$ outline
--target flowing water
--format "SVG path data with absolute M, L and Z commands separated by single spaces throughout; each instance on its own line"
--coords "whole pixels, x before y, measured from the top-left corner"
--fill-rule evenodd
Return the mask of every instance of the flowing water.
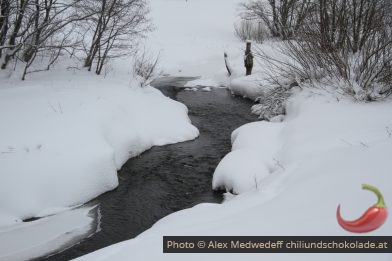
M 196 140 L 159 147 L 154 147 L 137 157 L 130 159 L 119 172 L 119 185 L 116 190 L 103 194 L 88 204 L 99 205 L 101 217 L 100 224 L 101 230 L 78 244 L 60 253 L 46 258 L 45 260 L 69 260 L 121 241 L 133 238 L 153 225 L 156 221 L 169 214 L 204 202 L 212 202 L 221 203 L 222 195 L 217 192 L 213 192 L 211 186 L 213 173 L 220 160 L 231 150 L 230 136 L 232 131 L 243 124 L 256 120 L 256 116 L 250 114 L 251 101 L 232 96 L 227 89 L 214 88 L 209 92 L 201 90 L 195 91 L 185 91 L 178 87 L 183 85 L 193 78 L 186 78 L 166 77 L 152 84 L 168 96 L 185 104 L 189 110 L 189 116 L 192 122 L 200 130 L 200 135 Z

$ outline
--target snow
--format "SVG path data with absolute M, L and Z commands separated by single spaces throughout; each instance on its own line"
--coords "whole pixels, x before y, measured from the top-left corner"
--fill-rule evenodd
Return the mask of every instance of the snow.
M 342 215 L 347 221 L 357 218 L 370 206 L 376 202 L 375 196 L 361 190 L 361 184 L 366 183 L 378 187 L 383 194 L 387 205 L 392 198 L 390 187 L 392 169 L 387 156 L 392 154 L 392 118 L 392 100 L 374 103 L 356 103 L 351 99 L 343 96 L 331 95 L 335 90 L 306 89 L 296 93 L 286 105 L 286 116 L 278 115 L 269 122 L 262 121 L 244 125 L 232 133 L 232 150 L 216 167 L 212 187 L 219 187 L 238 194 L 224 193 L 225 200 L 223 204 L 200 204 L 192 208 L 176 212 L 160 220 L 151 228 L 134 239 L 113 245 L 82 257 L 77 260 L 173 260 L 223 260 L 228 261 L 241 259 L 252 260 L 354 260 L 358 261 L 373 260 L 392 260 L 391 254 L 225 254 L 163 254 L 162 237 L 172 235 L 213 236 L 288 236 L 292 235 L 311 236 L 349 236 L 353 235 L 339 227 L 336 218 L 336 208 L 341 203 Z M 267 91 L 277 87 L 270 82 L 268 64 L 256 63 L 253 76 L 244 76 L 243 59 L 244 44 L 234 39 L 232 26 L 239 1 L 229 0 L 189 0 L 151 1 L 154 20 L 158 28 L 150 43 L 155 48 L 163 50 L 162 63 L 165 72 L 170 74 L 202 77 L 190 83 L 186 87 L 207 86 L 215 87 L 226 86 L 234 93 L 254 100 Z M 275 49 L 279 43 L 272 40 L 264 43 L 260 47 L 268 54 L 283 60 Z M 372 236 L 392 235 L 392 222 L 387 221 L 381 228 L 368 234 Z M 224 51 L 228 54 L 228 59 L 234 75 L 228 77 L 223 58 Z M 290 84 L 291 79 L 278 79 L 282 85 Z
M 86 207 L 64 212 L 20 225 L 16 225 L 8 227 L 0 227 L 0 260 L 26 260 L 50 254 L 60 248 L 67 248 L 79 242 L 80 238 L 89 237 L 100 230 L 99 207 Z
M 291 58 L 286 55 L 282 51 L 282 43 L 272 39 L 271 40 L 267 40 L 261 44 L 254 44 L 252 51 L 255 57 L 254 64 L 254 68 L 251 75 L 246 76 L 242 75 L 240 66 L 241 62 L 238 58 L 234 61 L 236 74 L 230 78 L 230 80 L 227 86 L 231 91 L 232 93 L 255 101 L 260 97 L 281 86 L 288 88 L 295 80 L 295 79 L 284 78 L 280 69 L 273 65 L 279 61 L 287 63 L 292 62 Z M 258 57 L 261 55 L 271 57 L 268 59 L 262 59 Z
M 212 79 L 198 79 L 196 80 L 190 81 L 185 84 L 185 87 L 194 87 L 203 86 L 220 87 L 215 85 L 218 84 Z
M 260 121 L 246 124 L 233 131 L 231 138 L 232 144 L 232 151 L 224 157 L 217 167 L 214 173 L 212 183 L 213 189 L 220 189 L 224 188 L 228 191 L 232 191 L 235 194 L 240 194 L 262 186 L 265 178 L 275 171 L 276 167 L 276 156 L 281 147 L 280 137 L 280 133 L 284 125 L 282 124 Z
M 258 187 L 264 178 L 270 174 L 268 169 L 257 154 L 257 150 L 247 149 L 232 151 L 224 157 L 215 170 L 212 183 L 213 189 L 217 190 L 220 189 L 224 189 L 227 191 L 231 191 L 235 194 L 240 194 Z
M 391 100 L 375 103 L 355 103 L 351 98 L 335 96 L 326 91 L 311 89 L 306 89 L 292 97 L 287 106 L 287 115 L 283 122 L 267 122 L 253 123 L 237 129 L 233 134 L 233 151 L 220 162 L 227 166 L 234 166 L 235 175 L 240 174 L 242 165 L 236 164 L 237 156 L 229 156 L 239 154 L 246 163 L 250 155 L 261 162 L 274 156 L 276 165 L 262 181 L 260 185 L 247 188 L 239 195 L 226 194 L 227 200 L 222 204 L 201 204 L 189 209 L 177 212 L 158 221 L 153 227 L 134 239 L 123 242 L 82 257 L 78 260 L 121 260 L 129 258 L 148 260 L 184 260 L 184 254 L 162 254 L 162 236 L 179 235 L 205 236 L 209 235 L 230 236 L 240 235 L 259 236 L 288 236 L 292 235 L 311 236 L 348 236 L 353 235 L 339 227 L 336 218 L 336 208 L 341 203 L 342 215 L 347 221 L 357 218 L 370 206 L 376 202 L 376 197 L 361 189 L 361 184 L 365 183 L 378 187 L 383 194 L 387 205 L 392 197 L 390 188 L 392 167 L 386 157 L 392 153 L 392 138 L 388 129 L 392 128 L 391 114 L 392 110 Z M 334 260 L 391 260 L 392 254 L 249 254 L 245 255 L 233 254 L 202 254 L 205 260 L 237 260 L 242 257 L 248 260 Z M 392 235 L 392 222 L 387 221 L 381 228 L 367 234 L 373 236 Z M 241 187 L 248 176 L 244 175 L 244 179 L 233 179 L 231 185 Z M 186 254 L 186 260 L 200 260 L 200 254 Z M 264 148 L 272 154 L 261 154 Z M 259 171 L 265 171 L 265 165 L 261 165 Z M 227 174 L 226 183 L 233 177 Z M 219 177 L 220 167 L 214 173 Z
M 392 193 L 390 189 L 392 168 L 387 157 L 392 154 L 392 101 L 356 104 L 348 97 L 331 95 L 330 91 L 306 89 L 291 98 L 286 106 L 287 116 L 279 115 L 269 122 L 262 121 L 244 125 L 232 133 L 232 151 L 217 165 L 212 183 L 213 188 L 223 188 L 236 194 L 226 193 L 224 204 L 203 204 L 171 214 L 134 239 L 119 243 L 79 258 L 79 260 L 201 260 L 302 260 L 392 260 L 392 254 L 248 254 L 188 254 L 162 254 L 162 237 L 171 235 L 268 236 L 306 235 L 311 236 L 339 236 L 352 235 L 339 227 L 335 214 L 340 203 L 342 216 L 348 220 L 357 218 L 371 205 L 375 203 L 375 197 L 360 189 L 363 182 L 378 187 L 383 194 L 387 205 L 391 202 Z M 130 76 L 129 61 L 124 60 L 112 65 L 102 78 L 74 70 L 56 69 L 52 73 L 31 75 L 27 81 L 21 82 L 1 72 L 0 96 L 0 259 L 25 259 L 52 252 L 61 244 L 71 245 L 94 232 L 93 219 L 87 215 L 89 208 L 62 212 L 72 206 L 77 206 L 118 185 L 116 172 L 128 158 L 138 155 L 150 147 L 194 139 L 199 133 L 191 124 L 185 106 L 167 98 L 151 87 L 133 88 L 140 85 Z M 160 66 L 165 74 L 177 76 L 201 76 L 187 85 L 187 90 L 197 91 L 199 86 L 216 87 L 226 86 L 234 93 L 254 100 L 267 91 L 277 87 L 270 82 L 267 64 L 255 64 L 253 76 L 244 76 L 243 55 L 245 44 L 235 38 L 232 25 L 237 18 L 239 0 L 151 0 L 151 14 L 157 29 L 145 43 L 155 54 L 160 53 Z M 392 234 L 392 222 L 387 221 L 382 227 L 368 235 L 383 236 Z M 278 55 L 273 48 L 278 43 L 270 41 L 260 45 L 268 54 Z M 228 77 L 224 62 L 225 51 L 234 75 Z M 40 220 L 27 223 L 23 219 L 43 216 Z
M 24 219 L 37 216 L 46 211 L 49 215 L 53 209 L 74 206 L 84 203 L 104 192 L 114 189 L 118 184 L 117 171 L 127 159 L 138 155 L 149 148 L 193 139 L 198 136 L 198 130 L 190 123 L 185 106 L 164 96 L 161 92 L 151 87 L 142 88 L 129 86 L 129 75 L 104 78 L 81 72 L 75 74 L 68 72 L 62 67 L 45 76 L 45 80 L 39 74 L 24 82 L 10 78 L 2 80 L 0 92 L 0 214 L 0 225 L 18 223 Z
M 185 91 L 198 91 L 198 88 L 184 88 Z
M 246 44 L 237 39 L 234 33 L 234 23 L 239 19 L 238 14 L 241 9 L 239 5 L 242 0 L 188 0 L 151 0 L 151 15 L 156 29 L 144 43 L 151 52 L 160 55 L 160 69 L 164 74 L 180 76 L 196 76 L 201 78 L 186 83 L 185 87 L 207 86 L 212 87 L 228 87 L 235 94 L 255 100 L 266 91 L 276 87 L 272 83 L 265 63 L 254 62 L 253 74 L 245 77 L 244 54 Z M 272 39 L 262 44 L 252 43 L 254 53 L 259 48 L 276 59 L 284 59 L 278 50 L 279 44 Z M 228 55 L 227 61 L 233 73 L 229 78 L 225 65 L 224 52 Z
M 233 71 L 233 78 L 244 75 L 245 71 L 243 63 L 243 56 L 245 47 L 245 43 L 238 40 L 234 34 L 234 22 L 238 20 L 239 4 L 242 0 L 191 0 L 187 1 L 183 0 L 150 0 L 151 8 L 151 15 L 156 29 L 146 41 L 145 44 L 153 53 L 160 55 L 160 68 L 164 74 L 180 76 L 200 76 L 201 78 L 187 83 L 186 87 L 206 86 L 213 87 L 227 87 L 231 82 L 225 67 L 224 53 L 226 52 Z M 257 64 L 254 68 L 258 68 Z
M 263 86 L 268 86 L 268 82 L 264 84 L 262 84 L 264 80 L 264 78 L 260 77 L 260 74 L 253 74 L 249 76 L 247 76 L 239 77 L 232 80 L 230 83 L 229 89 L 235 94 L 252 100 L 255 100 L 263 94 L 264 92 Z
M 237 4 L 241 1 L 237 0 L 214 1 L 204 0 L 151 0 L 151 15 L 156 29 L 146 42 L 147 46 L 156 53 L 160 53 L 160 60 L 161 68 L 164 72 L 172 75 L 189 76 L 202 76 L 206 78 L 212 78 L 218 69 L 224 69 L 224 59 L 223 54 L 226 48 L 230 50 L 235 50 L 243 45 L 235 38 L 233 31 L 233 22 L 237 16 Z
M 263 121 L 259 121 L 246 124 L 233 131 L 231 138 L 232 146 L 232 150 L 238 150 L 244 148 L 250 148 L 258 150 L 257 154 L 258 153 L 266 162 L 270 162 L 273 157 L 277 154 L 281 146 L 280 141 L 280 137 L 281 131 L 284 125 L 279 123 L 274 123 Z M 255 140 L 254 137 L 259 137 Z

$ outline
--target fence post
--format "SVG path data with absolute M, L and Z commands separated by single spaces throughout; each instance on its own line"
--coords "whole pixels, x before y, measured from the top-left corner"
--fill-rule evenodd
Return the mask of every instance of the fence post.
M 246 75 L 251 75 L 253 66 L 253 55 L 251 51 L 251 42 L 249 41 L 246 42 L 246 47 L 244 59 L 245 69 L 246 67 Z

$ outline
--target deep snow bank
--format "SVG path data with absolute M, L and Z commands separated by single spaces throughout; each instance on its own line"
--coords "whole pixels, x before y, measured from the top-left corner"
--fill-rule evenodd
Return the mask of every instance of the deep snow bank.
M 281 146 L 280 135 L 284 125 L 281 123 L 273 123 L 261 121 L 246 124 L 235 130 L 231 135 L 232 151 L 224 157 L 217 167 L 214 173 L 212 184 L 212 189 L 224 189 L 227 191 L 231 191 L 236 194 L 240 194 L 259 187 L 263 186 L 263 180 L 276 170 L 277 165 L 276 158 Z
M 10 224 L 34 216 L 46 215 L 59 208 L 81 204 L 107 191 L 115 188 L 118 184 L 117 171 L 128 158 L 135 156 L 155 145 L 161 145 L 193 139 L 198 136 L 198 130 L 190 123 L 185 106 L 164 96 L 154 88 L 130 88 L 125 82 L 114 78 L 106 79 L 82 73 L 75 75 L 54 72 L 44 80 L 37 74 L 37 79 L 24 82 L 8 80 L 4 81 L 0 94 L 0 225 Z
M 287 107 L 288 114 L 277 140 L 274 132 L 269 140 L 266 132 L 255 132 L 246 139 L 257 141 L 261 139 L 260 146 L 279 148 L 275 155 L 277 164 L 274 171 L 263 180 L 262 185 L 243 193 L 220 205 L 214 204 L 202 204 L 190 209 L 174 213 L 156 223 L 153 227 L 136 238 L 104 249 L 83 257 L 79 260 L 125 260 L 131 258 L 138 260 L 183 260 L 185 255 L 162 253 L 162 236 L 175 235 L 252 235 L 256 236 L 299 235 L 335 236 L 352 235 L 339 227 L 336 218 L 336 207 L 341 204 L 343 217 L 349 220 L 357 218 L 370 206 L 376 202 L 375 196 L 366 191 L 361 190 L 361 183 L 367 183 L 378 187 L 383 194 L 387 205 L 392 203 L 392 190 L 390 189 L 392 168 L 388 158 L 392 151 L 391 121 L 392 101 L 365 104 L 355 103 L 344 97 L 336 98 L 322 91 L 311 90 L 302 92 L 291 99 Z M 246 260 L 357 260 L 391 260 L 391 254 L 250 254 L 243 255 L 233 254 L 203 254 L 202 259 L 221 260 L 235 260 L 246 258 Z M 392 234 L 392 223 L 389 219 L 381 228 L 366 235 L 380 236 Z M 190 254 L 185 257 L 188 260 L 200 260 L 200 254 Z M 251 143 L 243 141 L 241 149 L 250 147 L 257 153 Z M 274 123 L 263 123 L 265 129 Z M 234 142 L 240 139 L 240 130 Z M 261 161 L 265 155 L 260 154 Z

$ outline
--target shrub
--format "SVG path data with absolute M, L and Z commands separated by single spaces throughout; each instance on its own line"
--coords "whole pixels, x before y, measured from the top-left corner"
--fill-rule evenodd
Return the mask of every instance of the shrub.
M 263 23 L 258 21 L 241 19 L 241 21 L 240 22 L 235 24 L 234 26 L 235 30 L 235 34 L 240 40 L 245 41 L 250 40 L 254 41 L 258 43 L 262 43 L 265 38 L 267 34 L 267 30 Z
M 316 9 L 308 17 L 297 33 L 294 39 L 286 41 L 282 52 L 289 58 L 284 62 L 273 60 L 265 53 L 260 52 L 255 55 L 267 61 L 282 74 L 296 79 L 316 81 L 327 79 L 339 85 L 340 89 L 362 101 L 370 101 L 384 98 L 392 92 L 392 70 L 392 31 L 389 24 L 391 18 L 390 9 L 391 3 L 387 0 L 320 0 L 315 3 Z
M 133 70 L 134 76 L 138 77 L 140 79 L 142 88 L 143 87 L 149 85 L 152 81 L 160 75 L 162 73 L 158 71 L 159 55 L 159 53 L 155 58 L 145 50 L 144 51 L 140 53 L 135 55 L 134 59 Z
M 241 4 L 243 10 L 242 17 L 246 19 L 253 19 L 262 22 L 266 25 L 273 37 L 279 37 L 283 39 L 287 39 L 292 37 L 300 27 L 304 21 L 307 15 L 313 8 L 313 0 L 267 0 L 269 1 L 261 0 L 251 0 Z

